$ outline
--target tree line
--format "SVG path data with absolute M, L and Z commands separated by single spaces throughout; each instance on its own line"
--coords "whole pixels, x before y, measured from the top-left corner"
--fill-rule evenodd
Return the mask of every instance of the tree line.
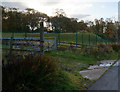
M 103 18 L 99 19 L 95 19 L 94 21 L 88 21 L 86 22 L 82 20 L 80 21 L 79 22 L 77 18 L 71 18 L 67 17 L 64 11 L 65 10 L 60 9 L 55 11 L 55 16 L 49 16 L 46 14 L 30 8 L 24 9 L 26 10 L 20 11 L 19 9 L 15 8 L 5 8 L 7 7 L 0 6 L 2 9 L 2 31 L 5 32 L 39 32 L 40 30 L 40 22 L 43 21 L 48 24 L 48 27 L 45 27 L 45 31 L 58 32 L 68 33 L 73 32 L 92 32 L 98 34 L 103 34 L 109 37 L 113 38 L 120 37 L 119 35 L 120 33 L 118 23 L 117 21 L 113 21 L 112 19 L 108 18 L 105 21 Z M 52 30 L 48 30 L 49 24 L 51 23 Z

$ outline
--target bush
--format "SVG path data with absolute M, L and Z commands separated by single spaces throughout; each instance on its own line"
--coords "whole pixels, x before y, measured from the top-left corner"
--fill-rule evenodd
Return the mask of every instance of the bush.
M 98 47 L 100 52 L 103 53 L 110 53 L 114 52 L 114 51 L 110 44 L 99 44 Z
M 118 53 L 119 50 L 120 52 L 120 48 L 119 45 L 113 44 L 98 44 L 98 46 L 94 47 L 90 46 L 92 47 L 87 48 L 83 48 L 80 50 L 81 52 L 80 51 L 81 55 L 89 57 L 90 55 L 90 57 L 94 57 L 98 60 L 107 59 L 112 59 L 113 57 L 112 58 L 113 55 Z M 110 56 L 111 56 L 111 57 L 110 58 Z
M 3 78 L 2 83 L 3 81 L 3 88 L 2 86 L 3 92 L 22 92 L 26 90 L 26 91 L 30 91 L 32 92 L 37 90 L 38 92 L 38 90 L 47 89 L 48 85 L 50 88 L 54 83 L 56 80 L 58 76 L 58 72 L 59 70 L 57 64 L 57 62 L 52 58 L 48 56 L 36 55 L 31 55 L 33 54 L 29 55 L 27 55 L 20 58 L 22 59 L 17 59 L 13 58 L 9 59 L 8 64 L 3 66 L 2 68 Z
M 30 54 L 32 55 L 28 55 L 21 57 L 21 59 L 12 58 L 7 61 L 9 62 L 8 64 L 3 66 L 3 81 L 2 79 L 3 85 L 3 92 L 38 92 L 44 90 L 56 91 L 61 90 L 73 90 L 86 89 L 86 86 L 82 85 L 87 81 L 81 76 L 77 76 L 77 77 L 71 73 L 64 71 L 59 69 L 58 65 L 59 65 L 56 60 L 49 56 L 38 55 Z
M 111 48 L 112 47 L 114 51 L 119 52 L 120 50 L 120 44 L 111 44 Z

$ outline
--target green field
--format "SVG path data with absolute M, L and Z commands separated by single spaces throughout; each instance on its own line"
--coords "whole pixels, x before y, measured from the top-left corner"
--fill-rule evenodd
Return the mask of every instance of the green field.
M 69 43 L 73 42 L 74 43 L 78 42 L 76 43 L 79 44 L 92 45 L 96 45 L 98 43 L 106 43 L 110 42 L 110 41 L 102 39 L 102 38 L 93 33 L 88 34 L 90 33 L 78 33 L 77 35 L 77 39 L 76 37 L 76 33 L 59 33 L 61 34 L 57 33 L 47 33 L 43 35 L 46 37 L 56 37 L 58 42 L 61 41 L 59 42 L 64 42 L 62 41 Z M 25 38 L 25 33 L 14 33 L 14 39 L 15 38 Z M 38 33 L 28 33 L 26 34 L 27 38 L 32 37 L 40 37 L 40 34 Z M 10 38 L 13 34 L 11 33 L 2 33 L 2 38 Z

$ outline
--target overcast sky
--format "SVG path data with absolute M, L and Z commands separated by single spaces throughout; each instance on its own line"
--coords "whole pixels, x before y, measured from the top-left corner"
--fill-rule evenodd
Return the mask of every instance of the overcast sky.
M 29 8 L 33 8 L 40 11 L 41 12 L 45 13 L 50 16 L 53 16 L 55 11 L 55 9 L 63 9 L 68 17 L 72 17 L 77 18 L 80 20 L 92 20 L 96 18 L 98 19 L 102 18 L 106 19 L 107 18 L 113 18 L 117 20 L 118 14 L 118 1 L 120 0 L 20 0 L 22 1 L 18 0 L 0 0 L 2 1 L 2 5 L 8 7 L 14 7 L 24 10 L 22 9 Z

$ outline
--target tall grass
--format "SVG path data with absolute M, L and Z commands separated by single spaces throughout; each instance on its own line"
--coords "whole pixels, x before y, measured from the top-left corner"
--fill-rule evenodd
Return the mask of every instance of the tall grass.
M 35 55 L 27 55 L 29 56 L 24 56 L 20 58 L 22 59 L 15 59 L 15 57 L 8 60 L 9 63 L 7 65 L 3 65 L 3 78 L 2 82 L 3 84 L 3 88 L 2 86 L 3 91 L 8 92 L 22 92 L 26 90 L 27 91 L 31 91 L 31 92 L 36 90 L 45 89 L 48 87 L 46 86 L 51 86 L 53 82 L 57 79 L 58 73 L 57 74 L 58 70 L 57 63 L 53 58 L 47 56 Z
M 74 73 L 70 73 L 59 68 L 59 65 L 57 61 L 53 58 L 49 56 L 47 56 L 31 54 L 32 55 L 26 55 L 19 58 L 21 59 L 17 59 L 14 57 L 12 57 L 9 59 L 8 60 L 9 63 L 7 65 L 3 65 L 2 70 L 3 75 L 2 84 L 2 91 L 5 92 L 32 92 L 49 91 L 56 91 L 60 90 L 65 91 L 69 90 L 70 91 L 75 90 L 86 89 L 86 85 L 83 85 L 87 82 L 88 84 L 89 80 L 84 79 L 80 74 L 76 76 L 76 73 L 74 76 Z

